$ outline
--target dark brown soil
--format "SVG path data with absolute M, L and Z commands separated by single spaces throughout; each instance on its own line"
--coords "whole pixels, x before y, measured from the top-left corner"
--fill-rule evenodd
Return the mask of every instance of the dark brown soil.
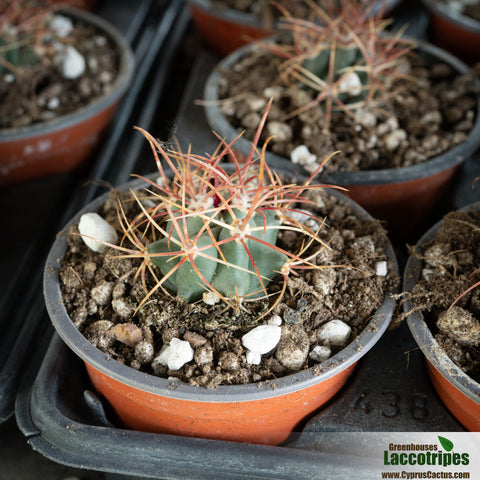
M 229 71 L 222 70 L 220 86 L 221 109 L 235 129 L 246 130 L 246 137 L 252 139 L 267 101 L 273 95 L 274 99 L 261 142 L 274 132 L 278 134 L 270 143 L 271 151 L 289 160 L 292 149 L 300 145 L 306 145 L 311 153 L 317 156 L 317 164 L 335 151 L 340 151 L 326 165 L 326 171 L 348 171 L 385 169 L 415 165 L 449 150 L 466 138 L 474 123 L 477 102 L 473 92 L 474 84 L 472 75 L 457 76 L 448 65 L 419 56 L 408 57 L 410 74 L 416 79 L 414 85 L 398 94 L 382 107 L 383 113 L 377 110 L 357 112 L 357 118 L 353 119 L 342 112 L 333 112 L 331 125 L 328 132 L 323 130 L 324 113 L 320 104 L 301 114 L 285 121 L 286 116 L 314 97 L 307 90 L 286 88 L 277 83 L 280 60 L 260 47 L 255 47 Z
M 119 252 L 110 249 L 104 254 L 95 253 L 86 247 L 74 227 L 69 238 L 69 248 L 60 272 L 61 288 L 65 305 L 75 325 L 92 343 L 118 361 L 134 368 L 163 377 L 176 377 L 187 383 L 213 388 L 220 384 L 240 384 L 272 379 L 291 373 L 277 358 L 275 352 L 263 355 L 259 366 L 247 364 L 241 337 L 259 323 L 264 324 L 276 313 L 283 318 L 282 329 L 290 330 L 292 338 L 301 338 L 308 352 L 319 344 L 316 332 L 321 325 L 332 319 L 340 319 L 352 327 L 351 342 L 360 333 L 381 303 L 386 293 L 393 291 L 398 281 L 390 263 L 387 276 L 377 276 L 376 269 L 377 263 L 386 259 L 385 253 L 386 237 L 378 222 L 360 220 L 352 214 L 351 208 L 321 192 L 315 194 L 316 205 L 321 205 L 316 213 L 322 219 L 325 215 L 329 226 L 323 228 L 321 235 L 333 251 L 320 254 L 316 263 L 332 267 L 312 272 L 304 269 L 304 274 L 289 279 L 287 291 L 282 302 L 273 313 L 258 321 L 259 316 L 268 306 L 265 299 L 243 303 L 244 310 L 235 311 L 220 304 L 209 306 L 201 301 L 189 304 L 160 292 L 156 294 L 133 316 L 134 311 L 146 294 L 141 282 L 134 279 L 137 265 L 133 259 L 118 259 Z M 162 347 L 174 337 L 189 341 L 195 353 L 194 360 L 175 371 L 151 363 Z M 119 229 L 115 207 L 116 192 L 112 192 L 111 198 L 99 214 Z M 302 240 L 290 232 L 279 237 L 280 246 L 296 251 Z M 273 280 L 268 289 L 272 292 L 280 288 L 279 281 Z M 301 368 L 321 365 L 308 358 Z M 131 206 L 129 215 L 133 215 L 135 210 Z M 149 279 L 147 288 L 154 285 Z
M 0 75 L 0 129 L 22 127 L 51 120 L 74 111 L 90 103 L 97 98 L 109 92 L 117 76 L 119 65 L 119 54 L 109 37 L 92 26 L 79 21 L 74 21 L 74 28 L 68 40 L 83 56 L 86 60 L 86 71 L 81 77 L 74 79 L 66 79 L 61 76 L 54 64 L 52 58 L 46 57 L 40 62 L 35 65 L 22 68 L 21 72 L 17 74 L 9 73 Z
M 475 288 L 460 299 L 446 316 L 445 313 L 461 294 L 480 279 L 480 253 L 478 247 L 480 243 L 480 210 L 473 213 L 453 212 L 445 216 L 441 227 L 433 242 L 421 252 L 413 252 L 425 262 L 422 277 L 411 293 L 406 296 L 415 306 L 415 310 L 423 311 L 425 319 L 439 344 L 451 359 L 470 376 L 478 382 L 480 381 L 480 324 L 478 320 L 480 313 L 480 288 Z

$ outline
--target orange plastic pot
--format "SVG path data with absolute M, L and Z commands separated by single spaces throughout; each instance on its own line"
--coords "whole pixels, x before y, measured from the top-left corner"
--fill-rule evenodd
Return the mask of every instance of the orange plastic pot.
M 449 410 L 461 424 L 471 431 L 480 431 L 480 384 L 475 381 L 454 363 L 439 346 L 420 312 L 414 312 L 409 315 L 408 324 L 413 336 L 426 358 L 427 370 L 433 385 L 439 396 Z M 411 256 L 408 260 L 404 273 L 403 286 L 403 291 L 411 291 L 421 276 L 423 265 L 422 261 Z M 416 252 L 422 252 L 433 240 L 440 227 L 440 221 L 422 236 L 415 248 Z M 480 203 L 476 203 L 461 210 L 464 211 L 472 210 L 479 211 Z M 409 302 L 405 302 L 404 307 L 405 312 L 412 311 L 413 305 Z
M 386 221 L 390 236 L 398 240 L 405 239 L 418 228 L 449 189 L 460 166 L 480 145 L 480 95 L 477 99 L 476 121 L 466 140 L 448 151 L 417 165 L 392 169 L 360 171 L 332 172 L 319 176 L 319 180 L 327 184 L 340 185 L 348 189 L 347 194 L 375 217 Z M 230 123 L 219 107 L 219 87 L 222 77 L 222 72 L 231 68 L 255 45 L 248 45 L 229 55 L 220 62 L 207 79 L 204 92 L 205 111 L 210 127 L 228 141 L 232 141 L 239 133 Z M 460 74 L 466 73 L 468 69 L 467 65 L 446 52 L 425 42 L 417 41 L 417 50 L 438 60 L 444 61 Z M 267 151 L 266 156 L 267 162 L 273 167 L 302 173 L 301 167 L 294 164 L 288 159 Z M 248 154 L 250 142 L 245 138 L 240 138 L 235 144 L 235 148 L 244 156 Z
M 197 30 L 204 41 L 211 49 L 222 55 L 226 55 L 256 39 L 262 38 L 272 34 L 276 26 L 265 26 L 259 16 L 252 13 L 247 13 L 227 8 L 219 8 L 214 5 L 211 0 L 188 0 L 187 2 L 193 20 Z M 399 0 L 386 0 L 385 13 L 390 12 L 399 2 Z M 379 11 L 382 6 L 382 1 L 377 1 L 378 7 L 372 9 L 372 13 Z
M 140 372 L 113 360 L 89 343 L 76 328 L 68 316 L 62 301 L 58 277 L 59 268 L 67 248 L 67 233 L 70 226 L 77 224 L 81 215 L 87 212 L 98 211 L 107 199 L 107 195 L 103 195 L 87 206 L 74 217 L 58 236 L 48 256 L 44 274 L 44 292 L 48 311 L 52 322 L 62 339 L 84 362 L 93 385 L 110 403 L 125 426 L 138 430 L 262 444 L 278 444 L 285 440 L 301 421 L 328 401 L 341 389 L 353 371 L 356 364 L 380 338 L 390 321 L 394 306 L 394 300 L 387 295 L 380 307 L 361 334 L 347 347 L 321 364 L 321 371 L 316 374 L 312 368 L 268 382 L 226 386 L 210 389 L 192 386 L 176 380 L 172 381 Z M 372 218 L 363 209 L 338 192 L 331 193 L 351 204 L 356 214 L 362 218 Z M 388 244 L 387 253 L 390 265 L 397 270 L 395 255 L 392 248 Z M 142 188 L 146 183 L 138 180 L 125 185 L 121 190 Z
M 226 55 L 253 40 L 265 37 L 271 34 L 273 30 L 264 26 L 259 18 L 253 14 L 245 13 L 229 9 L 219 9 L 213 6 L 209 0 L 189 0 L 188 5 L 193 21 L 198 32 L 205 43 L 213 50 L 222 55 Z
M 74 9 L 65 11 L 71 17 L 93 25 L 105 33 L 116 45 L 119 55 L 119 70 L 111 91 L 76 111 L 53 120 L 25 127 L 4 129 L 0 130 L 0 185 L 12 183 L 51 174 L 69 171 L 88 158 L 98 145 L 112 117 L 118 103 L 130 83 L 133 73 L 133 55 L 129 46 L 116 29 L 99 17 L 89 13 Z
M 470 64 L 480 61 L 480 22 L 474 19 L 455 11 L 442 2 L 434 0 L 423 0 L 429 12 L 431 33 L 432 40 L 436 45 L 449 51 Z

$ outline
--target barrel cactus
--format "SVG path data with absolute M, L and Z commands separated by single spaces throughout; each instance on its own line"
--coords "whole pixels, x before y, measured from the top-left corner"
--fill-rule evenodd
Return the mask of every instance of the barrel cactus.
M 144 259 L 140 268 L 143 277 L 148 269 L 156 279 L 156 284 L 149 292 L 143 303 L 159 289 L 190 301 L 195 301 L 209 295 L 230 305 L 238 305 L 246 299 L 269 298 L 272 294 L 267 286 L 277 274 L 284 277 L 283 287 L 276 294 L 279 299 L 285 290 L 288 277 L 295 269 L 318 268 L 313 258 L 325 247 L 317 234 L 323 222 L 307 211 L 299 210 L 299 203 L 312 203 L 301 195 L 306 191 L 324 186 L 311 184 L 316 172 L 303 184 L 282 184 L 279 178 L 265 163 L 265 147 L 261 151 L 256 146 L 268 109 L 265 113 L 248 157 L 242 164 L 232 148 L 234 143 L 228 144 L 222 140 L 212 156 L 202 156 L 165 148 L 146 131 L 139 129 L 146 137 L 152 148 L 160 175 L 156 182 L 145 179 L 150 184 L 148 209 L 140 195 L 134 192 L 142 213 L 130 222 L 123 216 L 124 237 L 129 239 L 136 250 L 121 245 L 126 257 Z M 277 235 L 280 230 L 299 232 L 304 240 L 295 253 L 277 246 Z M 315 224 L 309 227 L 295 219 L 295 212 Z M 220 164 L 229 157 L 233 172 Z M 165 167 L 169 167 L 172 173 L 168 176 Z
M 11 72 L 17 73 L 23 67 L 36 64 L 39 60 L 37 51 L 40 47 L 44 48 L 44 41 L 52 36 L 49 30 L 48 23 L 53 12 L 57 8 L 37 0 L 13 0 L 0 2 L 0 74 Z
M 305 0 L 310 7 L 310 15 L 306 18 L 295 18 L 287 9 L 277 4 L 284 14 L 283 28 L 291 33 L 291 38 L 285 41 L 281 39 L 276 43 L 260 42 L 269 51 L 285 60 L 280 68 L 279 81 L 291 88 L 309 91 L 311 95 L 288 116 L 292 117 L 298 115 L 318 104 L 323 106 L 325 113 L 325 130 L 329 128 L 332 111 L 343 111 L 351 116 L 363 108 L 383 107 L 388 99 L 393 97 L 399 92 L 393 85 L 401 79 L 405 86 L 414 80 L 403 70 L 405 56 L 414 48 L 413 42 L 400 36 L 402 32 L 390 35 L 385 33 L 389 22 L 384 19 L 382 10 L 375 14 L 370 11 L 375 2 L 366 2 L 359 0 L 346 0 L 339 3 L 332 0 L 325 0 L 323 7 L 310 0 Z M 306 95 L 299 95 L 300 100 Z

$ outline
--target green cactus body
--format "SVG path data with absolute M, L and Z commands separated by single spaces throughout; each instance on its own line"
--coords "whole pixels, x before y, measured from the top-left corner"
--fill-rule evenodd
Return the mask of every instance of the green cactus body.
M 215 243 L 207 231 L 202 232 L 195 243 L 198 248 L 212 246 L 201 251 L 212 258 L 206 258 L 199 253 L 195 255 L 194 260 L 196 266 L 206 280 L 220 293 L 226 297 L 245 296 L 257 296 L 262 294 L 262 288 L 258 275 L 259 273 L 265 287 L 287 261 L 286 255 L 267 245 L 251 239 L 244 239 L 245 246 L 233 236 L 230 228 L 214 226 L 211 230 Z M 188 260 L 164 283 L 166 287 L 176 292 L 178 296 L 185 297 L 189 302 L 198 299 L 205 291 L 205 281 L 201 279 Z M 264 228 L 265 222 L 268 227 L 279 225 L 274 211 L 267 211 L 263 214 L 255 213 L 248 223 L 249 228 L 262 227 L 257 230 L 250 232 L 251 236 L 262 240 L 271 245 L 276 244 L 277 228 Z M 148 245 L 148 254 L 182 251 L 181 246 L 166 237 Z M 178 256 L 151 257 L 152 262 L 159 267 L 164 276 L 183 258 L 180 253 Z M 191 240 L 204 225 L 204 219 L 192 216 L 184 219 Z M 245 218 L 246 214 L 238 209 L 233 209 L 234 218 L 228 212 L 223 214 L 222 221 L 230 225 Z M 178 240 L 177 231 L 172 231 L 171 237 Z M 169 219 L 166 228 L 167 232 L 172 225 Z M 216 247 L 215 242 L 221 242 L 227 240 Z M 258 274 L 253 265 L 250 256 L 254 261 Z M 178 221 L 183 227 L 183 219 Z M 222 263 L 224 256 L 226 263 Z
M 356 46 L 351 48 L 336 48 L 335 53 L 335 59 L 333 69 L 335 73 L 334 80 L 337 80 L 347 69 L 364 64 L 362 53 Z M 330 58 L 332 54 L 330 50 L 323 50 L 318 55 L 304 60 L 302 66 L 317 77 L 328 82 Z M 342 102 L 347 103 L 362 99 L 367 95 L 364 93 L 353 96 L 346 93 L 340 93 L 339 98 Z M 354 68 L 355 73 L 359 76 L 361 83 L 365 86 L 368 80 L 367 76 L 364 72 Z
M 16 46 L 10 46 L 9 42 L 0 36 L 0 56 L 7 62 L 15 67 L 32 66 L 39 62 L 38 57 L 31 46 L 23 44 L 19 45 L 18 42 L 13 42 Z M 9 72 L 8 68 L 0 62 L 0 75 Z

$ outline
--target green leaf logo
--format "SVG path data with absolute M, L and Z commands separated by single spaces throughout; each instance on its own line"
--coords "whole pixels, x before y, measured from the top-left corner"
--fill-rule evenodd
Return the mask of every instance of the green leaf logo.
M 445 451 L 449 452 L 453 449 L 454 445 L 453 442 L 452 442 L 446 438 L 441 436 L 438 436 L 439 441 Z

